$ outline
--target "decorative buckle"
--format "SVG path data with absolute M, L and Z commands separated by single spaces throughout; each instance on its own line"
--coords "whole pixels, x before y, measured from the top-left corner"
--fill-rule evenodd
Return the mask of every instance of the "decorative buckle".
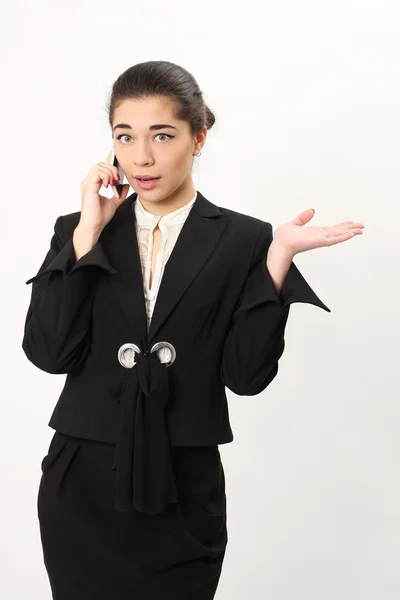
M 135 360 L 135 353 L 141 353 L 140 348 L 136 344 L 132 343 L 125 343 L 119 348 L 118 353 L 118 359 L 121 365 L 126 368 L 133 368 L 137 364 Z
M 159 350 L 163 348 L 167 348 L 170 352 L 171 356 L 167 359 L 161 360 L 160 356 L 159 355 L 160 361 L 160 362 L 166 366 L 167 367 L 171 366 L 175 360 L 176 356 L 176 351 L 173 345 L 165 341 L 161 341 L 153 345 L 150 351 L 152 353 Z

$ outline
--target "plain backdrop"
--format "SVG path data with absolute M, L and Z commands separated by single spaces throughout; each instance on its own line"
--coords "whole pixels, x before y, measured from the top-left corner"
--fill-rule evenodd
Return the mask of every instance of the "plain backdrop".
M 226 477 L 229 540 L 216 600 L 397 600 L 400 596 L 400 496 L 399 319 L 400 5 L 397 1 L 365 0 L 258 2 L 182 2 L 168 3 L 19 1 L 2 2 L 0 17 L 2 146 L 1 235 L 1 502 L 0 594 L 5 600 L 51 599 L 50 589 L 43 562 L 36 506 L 41 464 L 54 430 L 46 426 L 65 381 L 65 375 L 48 375 L 28 361 L 20 345 L 32 287 L 24 282 L 36 274 L 47 252 L 57 216 L 81 209 L 80 184 L 93 164 L 105 160 L 113 145 L 105 107 L 114 81 L 130 65 L 149 60 L 167 60 L 182 65 L 194 75 L 217 120 L 193 169 L 195 187 L 213 203 L 269 221 L 275 228 L 311 207 L 317 212 L 309 224 L 332 225 L 349 219 L 365 224 L 364 234 L 332 247 L 316 249 L 296 255 L 294 262 L 331 313 L 309 304 L 292 304 L 286 331 L 286 346 L 276 379 L 257 397 L 239 397 L 227 390 L 234 442 L 220 446 Z

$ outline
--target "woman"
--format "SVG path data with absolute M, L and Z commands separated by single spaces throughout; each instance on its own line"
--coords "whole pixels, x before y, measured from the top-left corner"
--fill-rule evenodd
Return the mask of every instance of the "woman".
M 308 302 L 331 312 L 310 287 L 291 260 L 297 253 L 346 241 L 362 232 L 362 223 L 346 222 L 332 227 L 304 226 L 314 215 L 310 209 L 272 232 L 271 223 L 215 205 L 194 189 L 191 172 L 194 156 L 199 156 L 214 119 L 193 76 L 181 67 L 163 60 L 137 64 L 119 76 L 113 87 L 108 113 L 117 163 L 97 162 L 81 184 L 82 211 L 58 217 L 49 250 L 37 275 L 26 282 L 33 285 L 22 345 L 28 359 L 46 373 L 67 373 L 66 382 L 48 425 L 56 430 L 43 461 L 38 500 L 38 513 L 45 563 L 54 598 L 58 600 L 123 600 L 130 598 L 153 600 L 210 600 L 215 596 L 227 544 L 225 480 L 218 445 L 232 441 L 225 387 L 240 395 L 256 395 L 266 388 L 278 373 L 278 361 L 284 350 L 284 331 L 292 302 Z M 130 183 L 119 187 L 119 195 L 108 199 L 98 194 L 102 185 L 117 185 L 119 167 Z M 127 197 L 129 184 L 135 192 Z M 151 184 L 139 180 L 156 178 Z

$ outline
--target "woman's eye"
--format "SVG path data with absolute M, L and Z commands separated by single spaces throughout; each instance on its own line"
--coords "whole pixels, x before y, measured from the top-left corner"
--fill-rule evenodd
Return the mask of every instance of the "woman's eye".
M 159 133 L 161 134 L 158 134 L 154 137 L 165 136 L 169 138 L 174 138 L 175 136 L 163 133 Z M 130 138 L 132 137 L 126 134 L 122 134 L 117 137 L 118 141 L 119 140 L 124 137 L 125 138 Z
M 126 134 L 122 134 L 118 136 L 117 139 L 119 140 L 123 137 L 130 137 L 130 136 Z
M 162 133 L 159 134 L 157 134 L 156 137 L 161 136 L 165 136 L 169 138 L 173 138 L 176 137 L 168 134 Z

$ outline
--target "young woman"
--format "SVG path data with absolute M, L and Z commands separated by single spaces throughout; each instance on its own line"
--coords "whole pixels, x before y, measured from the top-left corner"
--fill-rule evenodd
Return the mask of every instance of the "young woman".
M 43 460 L 38 499 L 38 513 L 44 557 L 53 595 L 58 600 L 210 600 L 215 596 L 227 544 L 225 478 L 218 445 L 232 441 L 225 387 L 240 395 L 256 395 L 265 389 L 278 373 L 278 361 L 284 350 L 284 331 L 292 302 L 308 302 L 330 312 L 304 279 L 292 260 L 296 253 L 343 242 L 362 232 L 363 224 L 347 221 L 331 227 L 305 226 L 314 216 L 311 208 L 278 228 L 273 236 L 271 223 L 216 205 L 194 189 L 191 172 L 194 156 L 199 156 L 214 119 L 193 76 L 180 66 L 162 60 L 135 65 L 117 77 L 108 108 L 117 166 L 109 160 L 94 165 L 81 185 L 82 211 L 57 217 L 48 253 L 36 276 L 26 282 L 33 284 L 22 346 L 28 359 L 45 372 L 67 374 L 65 384 L 48 425 L 56 430 Z M 118 165 L 130 183 L 119 187 L 119 198 L 100 196 L 100 187 L 117 184 Z M 127 197 L 129 185 L 135 192 Z

